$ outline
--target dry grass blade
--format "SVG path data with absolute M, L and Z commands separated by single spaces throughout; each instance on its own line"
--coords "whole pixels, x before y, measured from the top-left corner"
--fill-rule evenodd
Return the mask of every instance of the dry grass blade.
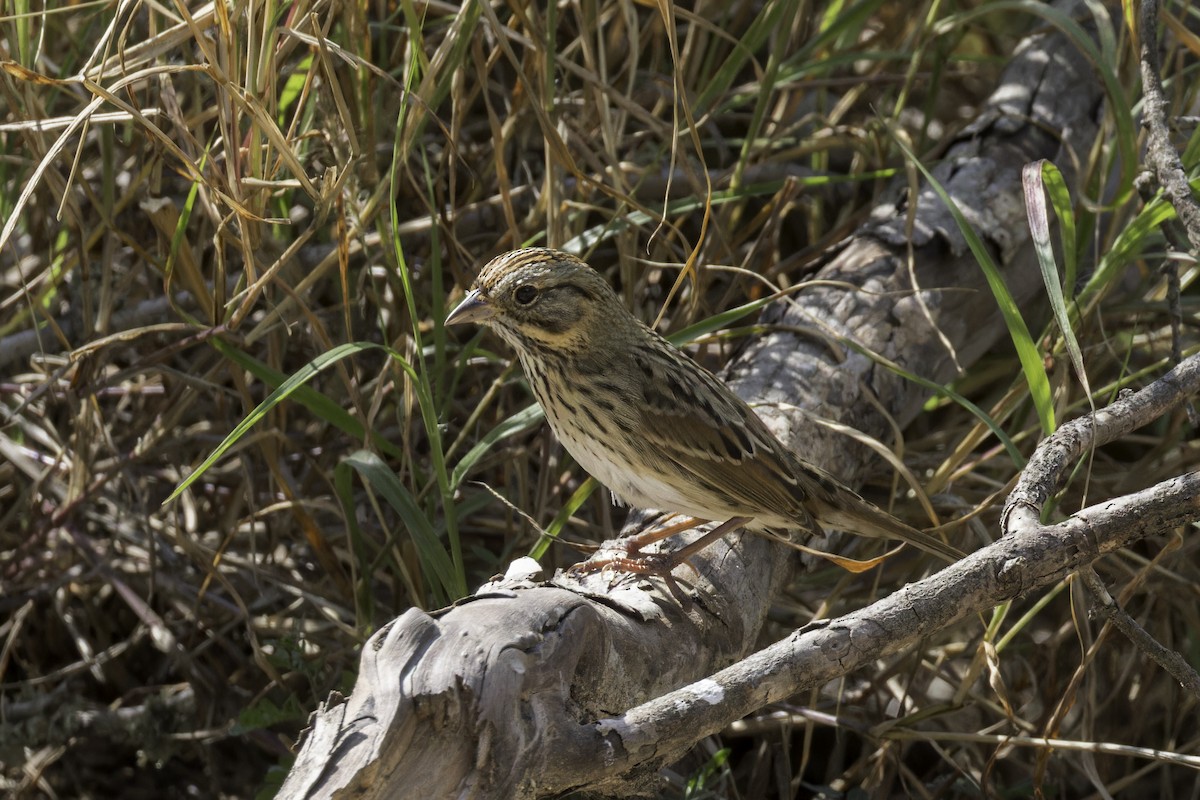
M 1090 61 L 1107 102 L 1097 140 L 1056 161 L 1074 209 L 1071 241 L 1050 238 L 1064 271 L 1058 328 L 1033 306 L 1012 309 L 1027 321 L 1024 368 L 1040 367 L 1046 382 L 1036 408 L 1012 352 L 945 340 L 966 368 L 949 386 L 929 381 L 925 364 L 876 359 L 874 369 L 937 389 L 916 421 L 877 446 L 897 467 L 865 493 L 909 517 L 969 520 L 973 545 L 996 535 L 999 507 L 1049 417 L 1064 421 L 1150 382 L 1200 347 L 1196 264 L 1183 260 L 1171 285 L 1156 270 L 1172 208 L 1151 192 L 1143 204 L 1129 190 L 1139 144 L 1131 110 L 1138 80 L 1123 67 L 1137 51 L 1098 3 L 1069 14 L 1051 4 L 986 0 L 964 9 L 882 3 L 474 3 L 320 4 L 122 3 L 12 4 L 0 12 L 0 769 L 5 796 L 267 796 L 311 708 L 350 684 L 362 643 L 391 618 L 465 593 L 536 547 L 549 573 L 575 553 L 541 540 L 538 527 L 577 541 L 611 538 L 622 519 L 550 439 L 507 352 L 495 339 L 442 329 L 447 306 L 489 255 L 529 242 L 571 247 L 602 269 L 637 315 L 693 339 L 688 350 L 711 368 L 776 327 L 771 295 L 828 289 L 803 283 L 851 231 L 904 191 L 901 141 L 934 170 L 1032 25 L 1061 28 Z M 756 720 L 754 738 L 727 729 L 665 772 L 663 797 L 1012 793 L 1192 795 L 1198 730 L 1191 698 L 1128 643 L 1080 614 L 1065 583 L 960 624 L 916 652 L 891 655 Z M 1195 528 L 1101 559 L 1095 570 L 1122 610 L 1162 646 L 1189 655 L 1200 621 Z M 1196 433 L 1179 413 L 1100 448 L 1046 500 L 1050 518 L 1198 469 Z M 810 620 L 866 606 L 908 578 L 902 556 L 856 578 L 822 566 L 804 574 L 775 605 L 769 639 Z M 1174 17 L 1160 33 L 1166 101 L 1175 112 L 1196 104 L 1187 26 Z M 862 356 L 815 318 L 799 335 L 849 359 Z M 162 502 L 235 431 L 241 435 L 170 504 Z M 957 290 L 937 283 L 921 287 L 926 320 Z M 972 127 L 971 138 L 1025 120 L 1016 112 Z M 1175 140 L 1185 170 L 1195 170 L 1196 148 Z M 911 247 L 946 234 L 910 229 Z M 763 413 L 797 398 L 770 396 Z

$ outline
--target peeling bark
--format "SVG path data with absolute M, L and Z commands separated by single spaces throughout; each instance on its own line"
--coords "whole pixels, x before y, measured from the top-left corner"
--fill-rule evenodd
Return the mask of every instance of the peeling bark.
M 777 696 L 773 684 L 734 693 L 723 679 L 694 683 L 743 658 L 753 647 L 772 598 L 791 577 L 796 563 L 787 549 L 762 537 L 733 535 L 700 555 L 685 604 L 651 580 L 610 585 L 607 576 L 557 577 L 542 583 L 519 567 L 450 609 L 434 614 L 411 610 L 373 636 L 364 648 L 358 684 L 349 699 L 333 698 L 318 711 L 280 797 L 548 797 L 579 788 L 622 796 L 652 791 L 658 768 L 708 732 L 691 718 L 682 726 L 626 711 L 671 693 L 678 720 L 692 706 L 758 708 Z M 762 321 L 778 328 L 755 343 L 728 368 L 729 383 L 756 406 L 782 440 L 853 485 L 866 470 L 870 453 L 813 422 L 810 414 L 838 421 L 878 438 L 888 438 L 888 414 L 902 427 L 915 416 L 927 393 L 855 351 L 830 342 L 842 336 L 934 381 L 948 381 L 1006 334 L 982 273 L 941 201 L 926 187 L 913 202 L 901 191 L 840 249 L 816 278 L 851 284 L 859 289 L 817 286 L 771 308 Z M 1040 33 L 1024 42 L 982 113 L 938 165 L 934 173 L 990 248 L 1018 302 L 1027 308 L 1042 292 L 1024 218 L 1020 170 L 1029 160 L 1051 159 L 1071 181 L 1073 158 L 1090 148 L 1103 91 L 1083 55 L 1057 35 Z M 754 659 L 791 659 L 804 637 L 815 636 L 815 651 L 848 671 L 874 651 L 880 638 L 896 648 L 958 617 L 924 611 L 898 615 L 875 605 L 839 627 L 797 634 Z M 982 563 L 1014 565 L 1009 573 L 997 566 L 995 578 L 1008 598 L 1099 553 L 1049 558 L 1037 579 L 1021 566 L 1054 550 L 1043 548 L 975 556 L 893 596 L 903 601 L 922 591 L 961 604 L 969 599 L 953 584 Z

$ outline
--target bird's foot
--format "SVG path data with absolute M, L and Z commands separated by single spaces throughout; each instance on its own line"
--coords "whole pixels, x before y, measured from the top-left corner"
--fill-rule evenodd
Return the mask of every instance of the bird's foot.
M 591 559 L 575 564 L 568 568 L 567 573 L 578 576 L 609 571 L 630 574 L 648 575 L 660 577 L 670 576 L 674 569 L 682 564 L 686 565 L 696 573 L 696 568 L 684 559 L 677 558 L 675 553 L 642 552 L 636 549 L 631 548 L 625 550 L 623 555 Z
M 702 521 L 692 518 L 685 518 L 684 520 L 661 528 L 654 528 L 623 539 L 608 547 L 599 548 L 589 560 L 574 565 L 568 569 L 568 574 L 577 576 L 612 570 L 619 573 L 652 575 L 662 577 L 668 575 L 678 566 L 686 560 L 686 555 L 681 559 L 671 553 L 647 552 L 642 549 L 675 534 L 697 526 Z M 614 556 L 596 558 L 596 554 L 606 550 L 617 552 Z
M 697 569 L 687 560 L 689 556 L 678 551 L 662 553 L 658 552 L 643 552 L 635 547 L 621 547 L 624 554 L 592 559 L 573 565 L 566 570 L 569 575 L 577 577 L 598 573 L 611 573 L 608 589 L 612 588 L 623 580 L 636 576 L 649 576 L 662 580 L 672 595 L 683 605 L 690 601 L 681 584 L 689 589 L 695 588 L 689 583 L 675 576 L 673 570 L 684 563 L 697 575 Z
M 679 549 L 665 552 L 646 552 L 641 549 L 667 536 L 697 525 L 696 519 L 664 530 L 651 531 L 628 538 L 618 543 L 614 548 L 623 551 L 617 555 L 590 559 L 574 565 L 568 569 L 568 575 L 579 576 L 600 572 L 612 571 L 621 574 L 647 575 L 661 578 L 668 583 L 673 593 L 677 593 L 676 579 L 672 574 L 677 567 L 686 565 L 695 575 L 700 573 L 689 559 L 731 530 L 744 524 L 749 518 L 734 518 L 724 523 L 693 542 Z

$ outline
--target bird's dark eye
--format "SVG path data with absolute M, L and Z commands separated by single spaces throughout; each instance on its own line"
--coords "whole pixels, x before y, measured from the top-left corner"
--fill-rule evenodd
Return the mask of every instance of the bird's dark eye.
M 522 305 L 528 305 L 533 302 L 537 296 L 538 292 L 534 286 L 526 284 L 518 287 L 514 294 L 515 299 Z

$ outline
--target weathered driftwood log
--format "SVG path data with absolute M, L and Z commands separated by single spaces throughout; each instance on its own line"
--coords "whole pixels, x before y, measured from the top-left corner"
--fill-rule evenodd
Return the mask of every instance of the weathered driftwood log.
M 790 551 L 761 537 L 733 536 L 698 557 L 690 603 L 680 604 L 656 582 L 622 583 L 612 589 L 597 575 L 583 581 L 560 576 L 543 583 L 517 573 L 485 586 L 455 607 L 432 615 L 413 609 L 378 632 L 364 647 L 358 681 L 351 698 L 333 698 L 316 715 L 280 797 L 545 797 L 578 788 L 624 796 L 652 787 L 657 767 L 677 756 L 702 732 L 627 743 L 611 720 L 633 707 L 709 675 L 745 656 L 753 646 L 769 604 L 795 567 Z M 865 450 L 813 423 L 805 412 L 845 423 L 878 438 L 888 438 L 888 424 L 875 401 L 902 426 L 913 418 L 926 393 L 854 351 L 831 346 L 812 332 L 833 332 L 937 382 L 951 378 L 1004 335 L 1004 327 L 980 269 L 942 202 L 926 187 L 914 201 L 901 189 L 835 255 L 817 277 L 858 287 L 815 286 L 774 307 L 765 316 L 778 329 L 750 347 L 727 371 L 731 386 L 753 402 L 782 404 L 761 409 L 778 436 L 851 484 L 869 463 Z M 1041 158 L 1053 159 L 1070 179 L 1074 158 L 1090 148 L 1103 92 L 1085 57 L 1059 35 L 1038 34 L 1024 42 L 977 120 L 947 153 L 935 173 L 1002 266 L 1010 291 L 1025 308 L 1040 295 L 1040 279 L 1029 244 L 1020 183 L 1023 164 Z M 718 705 L 720 692 L 708 696 L 688 695 Z

